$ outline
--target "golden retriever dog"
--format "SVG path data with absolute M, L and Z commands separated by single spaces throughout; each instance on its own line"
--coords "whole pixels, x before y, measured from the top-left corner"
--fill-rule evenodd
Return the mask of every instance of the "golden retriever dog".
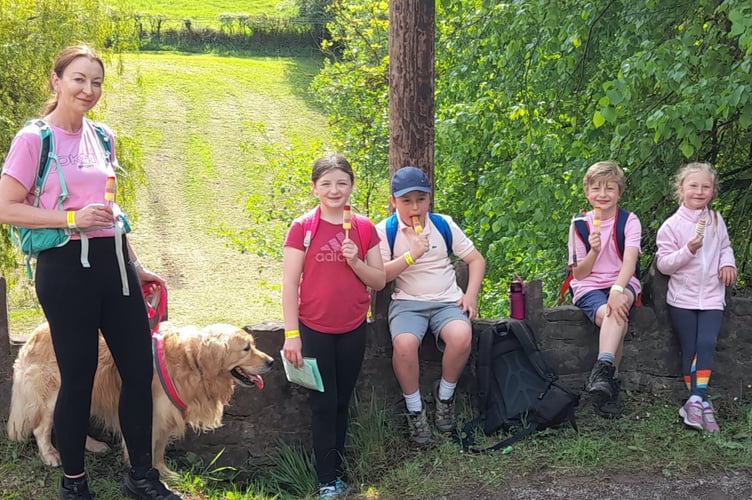
M 176 474 L 167 468 L 164 461 L 165 448 L 172 440 L 182 438 L 188 425 L 196 431 L 210 430 L 221 426 L 224 407 L 229 403 L 236 384 L 263 387 L 263 380 L 259 375 L 269 371 L 273 363 L 272 357 L 256 348 L 252 335 L 237 327 L 227 324 L 214 324 L 202 329 L 190 326 L 177 328 L 166 322 L 161 325 L 159 333 L 164 335 L 164 357 L 169 374 L 179 397 L 187 406 L 184 413 L 173 404 L 163 388 L 156 370 L 152 381 L 153 409 L 152 453 L 154 465 L 165 478 L 172 479 Z M 44 323 L 37 327 L 20 351 L 14 365 L 13 384 L 8 429 L 9 439 L 23 441 L 33 432 L 43 463 L 53 466 L 61 465 L 59 453 L 52 445 L 53 413 L 60 384 L 59 374 L 48 325 Z M 102 423 L 104 427 L 119 436 L 118 402 L 121 384 L 119 374 L 101 333 L 99 339 L 99 360 L 93 388 L 91 415 Z M 108 445 L 87 437 L 87 449 L 96 452 L 107 451 Z

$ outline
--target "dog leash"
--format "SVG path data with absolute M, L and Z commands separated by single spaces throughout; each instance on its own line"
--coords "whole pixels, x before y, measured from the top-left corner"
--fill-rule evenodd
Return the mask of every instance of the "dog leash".
M 147 315 L 150 320 L 157 317 L 151 331 L 152 343 L 152 351 L 155 369 L 161 384 L 168 398 L 175 407 L 180 411 L 183 418 L 186 417 L 187 404 L 181 399 L 169 373 L 165 358 L 164 349 L 164 334 L 159 331 L 160 323 L 164 316 L 167 305 L 167 294 L 166 287 L 153 282 L 147 282 L 142 284 L 142 292 L 144 295 L 147 307 Z M 152 288 L 156 284 L 160 289 L 159 295 L 151 294 Z M 152 295 L 151 300 L 145 298 Z

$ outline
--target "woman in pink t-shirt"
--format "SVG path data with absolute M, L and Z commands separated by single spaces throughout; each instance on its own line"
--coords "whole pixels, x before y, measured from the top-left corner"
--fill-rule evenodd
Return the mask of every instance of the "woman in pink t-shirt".
M 319 198 L 319 206 L 312 212 L 293 221 L 284 243 L 283 272 L 283 312 L 286 338 L 283 349 L 285 358 L 297 367 L 302 366 L 302 356 L 316 358 L 325 392 L 310 391 L 313 445 L 318 479 L 320 484 L 319 498 L 336 498 L 346 495 L 343 461 L 349 402 L 360 371 L 366 343 L 366 317 L 370 301 L 368 289 L 381 290 L 385 285 L 385 274 L 379 249 L 379 239 L 374 226 L 365 216 L 345 214 L 354 183 L 354 173 L 348 161 L 340 154 L 332 153 L 319 158 L 314 164 L 311 177 L 313 193 Z
M 28 228 L 68 228 L 72 235 L 66 244 L 43 251 L 38 255 L 35 279 L 36 292 L 48 322 L 61 377 L 61 384 L 54 413 L 54 427 L 64 473 L 58 491 L 59 499 L 91 499 L 84 467 L 84 452 L 89 422 L 92 388 L 98 361 L 98 331 L 102 332 L 119 370 L 122 381 L 119 417 L 132 468 L 124 479 L 123 490 L 132 497 L 165 500 L 180 500 L 160 481 L 158 471 L 152 467 L 152 363 L 150 329 L 140 283 L 154 281 L 164 286 L 163 278 L 143 268 L 121 230 L 115 228 L 117 207 L 105 193 L 107 179 L 115 174 L 117 163 L 113 151 L 108 155 L 92 124 L 84 115 L 97 104 L 102 92 L 105 64 L 88 45 L 66 47 L 56 58 L 50 78 L 50 86 L 54 95 L 42 111 L 43 120 L 51 129 L 57 161 L 53 161 L 38 207 L 32 204 L 41 145 L 39 127 L 26 126 L 13 140 L 0 177 L 0 222 Z M 61 174 L 70 193 L 59 210 L 56 199 L 62 191 Z M 107 129 L 110 141 L 114 143 L 112 133 Z

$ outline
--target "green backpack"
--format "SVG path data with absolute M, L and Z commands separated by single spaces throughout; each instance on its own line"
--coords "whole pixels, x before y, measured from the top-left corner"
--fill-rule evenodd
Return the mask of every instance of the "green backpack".
M 29 228 L 10 225 L 12 239 L 26 256 L 26 265 L 27 275 L 31 277 L 30 258 L 35 258 L 44 250 L 64 245 L 69 241 L 71 234 L 70 230 L 61 228 Z M 37 169 L 34 186 L 34 199 L 32 205 L 38 208 L 40 198 L 50 171 L 51 162 L 55 161 L 59 165 L 59 160 L 54 148 L 54 135 L 48 124 L 41 119 L 27 121 L 25 125 L 38 128 L 40 139 L 40 149 Z M 95 122 L 90 122 L 95 130 L 109 161 L 112 156 L 112 148 L 111 139 L 102 126 Z M 57 202 L 58 209 L 63 210 L 63 202 L 69 195 L 62 171 L 59 167 L 57 171 L 61 189 Z

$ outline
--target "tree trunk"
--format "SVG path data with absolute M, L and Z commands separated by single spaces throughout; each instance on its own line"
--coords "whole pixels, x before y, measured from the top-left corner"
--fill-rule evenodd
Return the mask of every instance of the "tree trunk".
M 389 48 L 390 57 L 389 70 L 390 143 L 389 155 L 390 174 L 407 165 L 417 166 L 425 171 L 433 185 L 434 149 L 434 73 L 435 5 L 433 0 L 391 0 L 389 10 Z

